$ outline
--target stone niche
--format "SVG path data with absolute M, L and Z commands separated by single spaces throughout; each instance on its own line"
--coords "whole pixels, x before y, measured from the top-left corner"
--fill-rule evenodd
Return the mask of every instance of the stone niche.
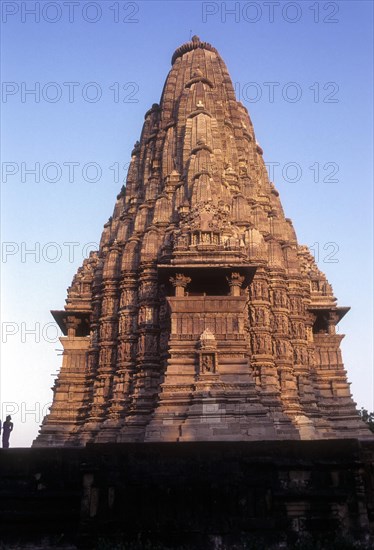
M 205 329 L 200 336 L 198 344 L 198 374 L 201 376 L 211 376 L 216 374 L 217 370 L 217 342 L 215 337 L 213 333 L 210 329 Z

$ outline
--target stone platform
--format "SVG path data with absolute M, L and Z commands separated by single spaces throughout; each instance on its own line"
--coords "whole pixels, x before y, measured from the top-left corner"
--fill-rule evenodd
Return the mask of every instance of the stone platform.
M 310 537 L 332 541 L 337 536 L 362 542 L 360 548 L 371 548 L 374 524 L 374 443 L 355 440 L 331 440 L 327 441 L 300 441 L 153 443 L 96 444 L 82 448 L 9 449 L 0 451 L 0 548 L 14 549 L 21 548 L 183 548 L 203 549 L 292 548 L 296 540 Z M 330 543 L 325 548 L 337 548 Z

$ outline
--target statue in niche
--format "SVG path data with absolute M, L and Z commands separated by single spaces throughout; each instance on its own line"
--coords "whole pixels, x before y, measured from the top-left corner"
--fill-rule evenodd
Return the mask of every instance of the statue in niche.
M 145 323 L 146 316 L 145 313 L 145 307 L 140 307 L 139 310 L 139 317 L 138 315 L 139 320 L 139 324 L 141 324 Z
M 124 315 L 122 314 L 120 318 L 119 325 L 120 334 L 121 333 L 126 333 L 130 331 L 131 327 L 131 319 L 130 315 L 126 314 Z
M 249 310 L 250 312 L 251 323 L 254 324 L 256 323 L 256 308 L 252 306 L 251 306 Z
M 111 327 L 112 326 L 108 323 L 105 323 L 101 326 L 100 331 L 100 335 L 102 340 L 106 340 L 110 339 Z
M 270 322 L 270 317 L 269 312 L 267 308 L 263 308 L 263 326 L 269 326 Z
M 311 326 L 306 326 L 306 338 L 308 342 L 313 342 L 313 330 Z
M 261 367 L 257 366 L 254 370 L 254 377 L 256 385 L 256 386 L 260 386 L 261 384 Z
M 165 331 L 162 331 L 160 335 L 160 349 L 162 350 L 166 350 L 168 347 L 169 337 L 169 333 Z
M 277 307 L 284 307 L 284 308 L 288 307 L 288 298 L 284 290 L 277 290 L 279 289 L 275 290 L 273 295 L 274 299 L 274 305 Z
M 184 233 L 178 237 L 177 243 L 176 243 L 179 248 L 186 249 L 188 248 L 188 243 L 189 245 L 188 239 L 188 235 Z
M 129 358 L 131 345 L 129 342 L 121 342 L 119 346 L 118 347 L 118 361 L 120 362 L 124 361 Z
M 255 354 L 258 352 L 258 349 L 256 336 L 255 334 L 251 334 L 251 341 L 252 353 Z
M 256 324 L 262 326 L 263 326 L 264 322 L 264 313 L 263 308 L 257 308 L 256 311 Z
M 210 373 L 208 374 L 214 373 L 215 370 L 214 365 L 214 355 L 212 354 L 202 354 L 201 357 L 201 372 L 204 373 Z
M 293 334 L 294 338 L 300 339 L 302 337 L 301 334 L 301 330 L 300 324 L 301 323 L 297 322 L 293 324 Z
M 285 355 L 289 358 L 291 358 L 293 353 L 293 349 L 291 344 L 288 340 L 286 341 L 285 342 Z
M 252 285 L 252 297 L 255 299 L 262 300 L 267 300 L 267 292 L 266 285 L 261 281 L 255 281 Z
M 91 346 L 95 347 L 98 343 L 98 330 L 96 329 L 92 330 L 91 328 L 90 332 Z
M 106 296 L 103 300 L 103 311 L 107 314 L 109 315 L 113 313 L 115 304 L 115 302 L 114 298 L 110 296 Z
M 239 164 L 239 174 L 241 177 L 248 176 L 248 172 L 247 163 L 242 161 L 240 161 Z
M 259 335 L 258 338 L 258 348 L 260 353 L 264 353 L 266 350 L 266 337 L 263 335 Z
M 304 361 L 301 360 L 303 359 L 301 349 L 297 347 L 294 350 L 294 357 L 295 363 L 300 364 Z
M 141 299 L 148 299 L 155 298 L 156 296 L 157 289 L 157 285 L 155 282 L 151 281 L 144 281 L 141 286 L 140 295 Z
M 99 399 L 104 397 L 104 393 L 105 381 L 104 379 L 100 379 L 97 384 L 96 388 L 95 397 Z
M 138 352 L 139 354 L 143 354 L 145 350 L 145 335 L 143 334 L 141 334 L 138 340 Z
M 271 313 L 270 316 L 270 328 L 272 332 L 276 332 L 277 330 L 277 320 L 275 315 Z
M 265 353 L 270 354 L 272 353 L 272 343 L 271 338 L 270 336 L 266 334 L 264 337 L 264 349 Z
M 149 353 L 157 353 L 157 336 L 153 335 L 147 335 L 147 347 L 146 351 Z
M 282 353 L 284 356 L 288 356 L 289 354 L 289 342 L 287 341 L 282 341 Z
M 167 318 L 167 304 L 163 302 L 164 303 L 161 303 L 159 310 L 159 317 L 160 321 L 161 321 Z
M 252 340 L 253 351 L 255 354 L 260 353 L 267 353 L 271 350 L 271 346 L 268 335 L 258 334 L 254 334 Z
M 307 364 L 308 360 L 308 353 L 306 349 L 305 348 L 301 348 L 301 360 L 302 364 Z
M 97 302 L 96 301 L 93 305 L 93 318 L 98 318 L 100 315 L 100 304 Z
M 307 353 L 308 353 L 308 361 L 309 365 L 314 366 L 316 363 L 315 351 L 313 349 L 309 349 Z
M 286 334 L 288 333 L 288 322 L 286 317 L 284 316 L 282 316 L 281 319 L 281 324 L 282 332 Z
M 276 356 L 280 356 L 282 352 L 282 349 L 280 340 L 276 339 L 274 342 L 273 347 L 273 352 Z
M 282 329 L 281 322 L 281 316 L 277 315 L 276 315 L 274 319 L 274 328 L 276 332 L 281 332 L 281 327 Z
M 290 298 L 291 309 L 292 313 L 296 314 L 298 315 L 303 313 L 303 306 L 300 298 L 298 297 L 294 297 Z
M 145 321 L 148 325 L 149 324 L 153 323 L 154 313 L 154 309 L 150 307 L 146 307 L 145 310 Z
M 265 300 L 267 300 L 268 296 L 267 297 L 267 292 L 266 285 L 262 282 L 260 282 L 259 291 L 259 295 L 260 299 Z

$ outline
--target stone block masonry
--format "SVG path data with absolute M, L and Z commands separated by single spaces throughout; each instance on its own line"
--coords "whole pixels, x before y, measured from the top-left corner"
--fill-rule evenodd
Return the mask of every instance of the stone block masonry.
M 62 329 L 63 365 L 54 386 L 54 401 L 34 445 L 38 447 L 59 446 L 83 446 L 87 443 L 291 440 L 315 440 L 348 438 L 373 439 L 373 435 L 359 417 L 349 387 L 340 351 L 341 335 L 336 333 L 336 325 L 350 308 L 338 306 L 332 288 L 307 247 L 299 245 L 291 220 L 285 217 L 276 187 L 269 179 L 249 114 L 236 97 L 226 65 L 215 48 L 196 36 L 175 51 L 160 101 L 147 111 L 140 139 L 134 145 L 126 184 L 117 196 L 113 214 L 104 226 L 99 251 L 91 253 L 73 279 L 64 310 L 51 312 Z

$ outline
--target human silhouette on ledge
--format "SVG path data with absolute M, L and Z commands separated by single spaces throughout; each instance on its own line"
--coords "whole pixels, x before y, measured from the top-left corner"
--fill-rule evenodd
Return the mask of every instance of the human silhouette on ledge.
M 9 440 L 10 434 L 13 430 L 13 424 L 11 421 L 11 417 L 9 414 L 6 418 L 5 422 L 3 424 L 2 445 L 3 448 L 9 448 Z

